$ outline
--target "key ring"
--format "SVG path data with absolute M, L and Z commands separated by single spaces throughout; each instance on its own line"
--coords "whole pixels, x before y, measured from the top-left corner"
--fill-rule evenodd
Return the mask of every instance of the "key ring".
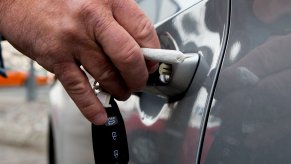
M 108 93 L 102 90 L 102 89 L 98 82 L 95 80 L 92 86 L 92 88 L 95 94 L 98 98 L 102 104 L 105 108 L 107 107 L 111 107 L 110 101 L 111 97 L 112 96 Z
M 96 79 L 92 85 L 92 88 L 95 94 L 96 95 L 101 92 L 101 88 L 98 82 L 97 83 Z

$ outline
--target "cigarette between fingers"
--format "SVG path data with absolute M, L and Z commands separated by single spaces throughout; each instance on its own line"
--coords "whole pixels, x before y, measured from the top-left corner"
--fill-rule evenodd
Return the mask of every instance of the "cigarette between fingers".
M 158 49 L 146 48 L 141 48 L 143 54 L 146 59 L 156 61 L 165 63 L 169 64 L 173 64 L 180 63 L 184 62 L 185 59 L 191 57 L 191 56 L 183 54 L 181 51 L 175 50 Z

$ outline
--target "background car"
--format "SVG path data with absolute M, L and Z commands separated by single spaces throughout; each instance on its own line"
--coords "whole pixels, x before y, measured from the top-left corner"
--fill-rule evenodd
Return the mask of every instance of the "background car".
M 9 87 L 24 86 L 26 83 L 29 76 L 29 74 L 27 71 L 19 70 L 5 69 L 5 74 L 6 72 L 7 77 L 4 77 L 0 76 L 0 87 Z M 50 77 L 47 75 L 42 75 L 38 73 L 39 74 L 35 75 L 35 80 L 36 84 L 40 86 L 45 85 L 52 81 L 52 77 Z
M 25 86 L 27 81 L 29 78 L 30 72 L 33 71 L 36 85 L 41 86 L 49 84 L 53 81 L 53 75 L 47 71 L 42 67 L 35 62 L 32 62 L 29 58 L 22 54 L 16 49 L 7 41 L 2 41 L 0 42 L 1 46 L 1 53 L 4 60 L 3 59 L 4 62 L 0 65 L 4 67 L 0 71 L 5 73 L 7 75 L 6 79 L 4 76 L 0 76 L 0 87 L 16 87 Z
M 156 24 L 156 29 L 163 49 L 174 49 L 200 57 L 197 62 L 188 61 L 184 64 L 172 66 L 173 71 L 170 84 L 152 87 L 150 91 L 132 95 L 127 102 L 117 102 L 125 121 L 130 155 L 130 163 L 169 163 L 173 164 L 190 163 L 291 163 L 290 152 L 291 148 L 290 135 L 291 112 L 290 108 L 291 88 L 290 83 L 291 53 L 291 1 L 285 0 L 176 0 L 163 0 L 159 1 L 151 0 L 138 0 L 140 6 Z M 59 83 L 57 82 L 51 92 L 50 137 L 50 163 L 103 163 L 97 157 L 94 162 L 90 123 L 84 119 L 80 113 Z M 190 69 L 177 74 L 182 69 L 186 67 Z

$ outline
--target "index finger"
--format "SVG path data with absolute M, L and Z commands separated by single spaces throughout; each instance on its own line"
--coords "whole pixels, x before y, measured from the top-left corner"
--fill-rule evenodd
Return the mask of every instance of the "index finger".
M 54 72 L 57 77 L 60 81 L 69 95 L 78 107 L 83 115 L 90 121 L 96 125 L 100 125 L 104 124 L 107 120 L 107 115 L 105 110 L 101 103 L 95 95 L 91 87 L 87 78 L 80 68 L 79 66 L 74 63 L 60 63 L 60 64 L 54 66 Z

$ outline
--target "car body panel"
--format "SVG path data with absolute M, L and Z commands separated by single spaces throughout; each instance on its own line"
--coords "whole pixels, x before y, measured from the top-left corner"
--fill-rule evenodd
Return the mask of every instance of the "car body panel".
M 291 52 L 291 1 L 278 0 L 274 1 L 270 0 L 250 0 L 246 1 L 242 0 L 236 1 L 232 1 L 231 23 L 228 44 L 223 64 L 215 91 L 214 100 L 211 106 L 210 116 L 221 121 L 214 136 L 213 144 L 205 140 L 204 145 L 212 144 L 211 149 L 208 154 L 204 154 L 207 158 L 207 163 L 242 163 L 290 163 L 291 159 L 290 152 L 291 148 L 290 139 L 291 135 L 290 131 L 291 117 L 290 103 L 291 93 Z M 208 126 L 205 136 L 209 135 L 211 129 Z
M 165 20 L 156 24 L 158 34 L 163 48 L 170 49 L 177 49 L 185 53 L 199 53 L 201 56 L 196 74 L 186 94 L 181 100 L 169 103 L 165 103 L 165 101 L 154 95 L 143 93 L 138 96 L 134 96 L 129 101 L 131 105 L 124 106 L 119 102 L 120 109 L 125 119 L 130 155 L 130 163 L 195 163 L 197 159 L 201 134 L 201 128 L 204 124 L 204 115 L 210 99 L 211 99 L 211 92 L 212 88 L 215 83 L 215 76 L 208 76 L 210 73 L 215 74 L 220 63 L 221 57 L 224 52 L 227 38 L 229 21 L 228 23 L 229 0 L 220 1 L 205 0 L 196 3 L 183 10 L 178 10 L 178 12 Z M 213 119 L 212 126 L 212 130 L 214 131 L 219 122 Z M 212 136 L 208 135 L 205 140 L 212 141 Z M 174 44 L 167 44 L 172 41 Z

